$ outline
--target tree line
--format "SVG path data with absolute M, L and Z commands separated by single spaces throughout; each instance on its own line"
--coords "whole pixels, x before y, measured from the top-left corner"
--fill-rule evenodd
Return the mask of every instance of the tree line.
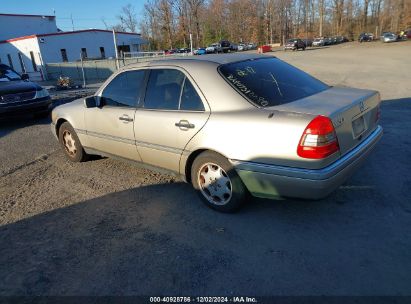
M 190 32 L 192 36 L 193 47 L 202 47 L 224 39 L 234 42 L 251 42 L 261 44 L 283 43 L 287 38 L 309 38 L 327 36 L 345 36 L 351 40 L 356 39 L 361 32 L 370 32 L 377 36 L 386 31 L 397 32 L 411 28 L 411 0 L 146 0 L 142 14 L 137 14 L 133 5 L 129 4 L 122 8 L 117 18 L 119 23 L 110 28 L 120 31 L 140 31 L 143 37 L 149 41 L 147 48 L 152 50 L 169 49 L 190 46 Z

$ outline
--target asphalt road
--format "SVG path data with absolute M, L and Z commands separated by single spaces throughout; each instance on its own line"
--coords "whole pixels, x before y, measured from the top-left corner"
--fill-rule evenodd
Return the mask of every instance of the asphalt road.
M 172 177 L 152 172 L 121 161 L 102 158 L 79 164 L 68 163 L 50 131 L 47 118 L 40 121 L 29 118 L 3 122 L 0 128 L 0 295 L 255 295 L 411 295 L 411 137 L 411 93 L 409 89 L 411 62 L 403 60 L 410 57 L 411 41 L 386 45 L 375 43 L 359 45 L 354 43 L 304 52 L 273 52 L 277 56 L 310 72 L 325 82 L 378 89 L 383 96 L 382 119 L 385 134 L 381 142 L 363 167 L 353 177 L 326 199 L 318 201 L 287 200 L 277 201 L 253 199 L 237 214 L 223 214 L 210 210 L 202 204 L 191 187 Z

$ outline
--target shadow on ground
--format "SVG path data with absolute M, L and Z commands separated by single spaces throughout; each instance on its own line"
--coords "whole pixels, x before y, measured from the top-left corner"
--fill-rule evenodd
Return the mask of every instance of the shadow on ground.
M 292 200 L 276 201 L 254 199 L 237 214 L 220 214 L 203 206 L 190 186 L 182 183 L 152 185 L 114 193 L 34 216 L 0 227 L 0 295 L 180 295 L 184 294 L 221 295 L 411 295 L 411 253 L 410 202 L 409 197 L 410 173 L 409 153 L 410 143 L 407 135 L 411 122 L 395 118 L 411 109 L 410 98 L 384 102 L 382 119 L 386 132 L 383 140 L 362 170 L 358 172 L 342 187 L 326 199 L 317 202 Z
M 16 117 L 8 118 L 2 118 L 2 120 L 0 120 L 0 138 L 9 134 L 18 129 L 19 129 L 36 125 L 41 125 L 50 124 L 51 121 L 49 117 L 45 115 L 43 117 L 39 118 L 40 117 L 35 117 L 30 114 L 26 114 L 28 115 L 21 115 Z

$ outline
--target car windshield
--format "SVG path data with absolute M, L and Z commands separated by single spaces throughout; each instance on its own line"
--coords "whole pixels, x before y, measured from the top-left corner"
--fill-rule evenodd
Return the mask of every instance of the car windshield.
M 260 107 L 267 107 L 285 104 L 303 98 L 316 94 L 329 88 L 327 85 L 304 72 L 276 58 L 262 58 L 260 59 L 255 59 L 221 65 L 218 69 L 220 73 L 228 83 L 242 95 L 254 104 Z
M 297 42 L 297 39 L 289 39 L 288 42 L 290 43 Z
M 21 80 L 20 76 L 17 73 L 10 69 L 1 69 L 0 67 L 0 82 L 4 82 L 16 80 Z

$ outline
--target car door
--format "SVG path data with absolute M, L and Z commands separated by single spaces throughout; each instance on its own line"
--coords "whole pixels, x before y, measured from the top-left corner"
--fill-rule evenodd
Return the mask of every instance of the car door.
M 115 76 L 99 94 L 99 107 L 91 108 L 87 109 L 85 113 L 85 120 L 87 133 L 90 139 L 91 148 L 99 151 L 133 160 L 142 161 L 139 155 L 135 144 L 134 131 L 134 120 L 137 105 L 145 84 L 145 70 L 132 70 L 123 72 Z
M 134 128 L 136 143 L 139 152 L 144 163 L 168 169 L 179 173 L 179 164 L 181 156 L 185 147 L 193 136 L 204 126 L 209 116 L 209 110 L 208 105 L 195 86 L 193 81 L 186 73 L 179 69 L 161 68 L 151 69 L 147 85 L 143 106 L 136 111 Z

